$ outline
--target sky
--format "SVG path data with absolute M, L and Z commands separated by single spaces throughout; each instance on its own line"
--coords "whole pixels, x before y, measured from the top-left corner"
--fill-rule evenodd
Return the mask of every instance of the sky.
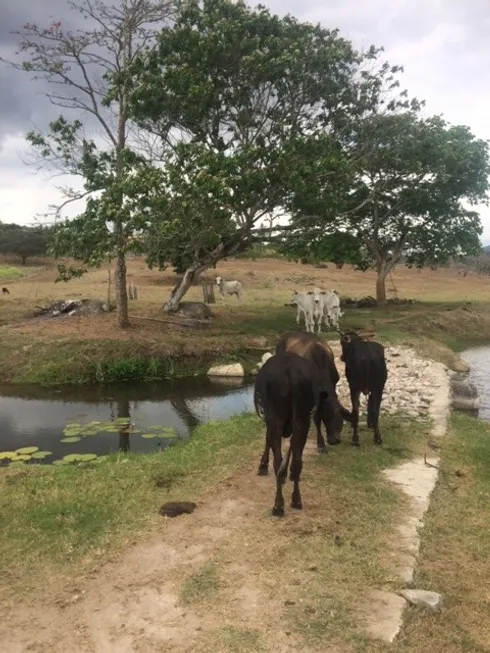
M 468 125 L 477 137 L 490 140 L 490 39 L 490 0 L 370 0 L 362 4 L 357 0 L 261 0 L 273 13 L 290 13 L 302 20 L 321 23 L 328 28 L 339 28 L 342 35 L 352 40 L 356 47 L 366 49 L 372 44 L 385 47 L 385 56 L 391 63 L 403 65 L 405 70 L 401 80 L 410 95 L 427 101 L 426 111 L 431 114 L 441 114 L 451 123 Z M 0 221 L 33 224 L 37 213 L 43 213 L 49 205 L 59 201 L 60 195 L 56 188 L 60 180 L 50 179 L 46 173 L 39 173 L 24 163 L 27 150 L 24 133 L 34 128 L 42 129 L 61 112 L 42 96 L 44 88 L 41 82 L 33 82 L 28 74 L 10 69 L 0 62 Z M 9 33 L 27 22 L 50 23 L 50 17 L 77 25 L 66 0 L 0 0 L 0 57 L 14 59 L 19 37 Z M 490 244 L 490 209 L 484 206 L 479 208 L 484 228 L 483 243 Z M 78 207 L 72 207 L 65 215 L 73 215 Z

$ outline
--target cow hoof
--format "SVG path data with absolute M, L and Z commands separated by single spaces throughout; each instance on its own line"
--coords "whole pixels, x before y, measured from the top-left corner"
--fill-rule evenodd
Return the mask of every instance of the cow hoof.
M 375 445 L 381 445 L 383 444 L 383 440 L 381 439 L 377 440 L 375 440 Z
M 320 454 L 324 453 L 325 455 L 327 452 L 327 451 L 326 447 L 317 447 L 317 452 Z
M 291 503 L 291 508 L 298 510 L 302 510 L 302 503 L 300 502 L 298 503 Z
M 257 474 L 257 475 L 262 476 L 267 476 L 268 474 L 268 469 L 266 468 L 259 468 Z
M 284 508 L 273 507 L 275 508 L 272 509 L 272 515 L 276 517 L 284 517 Z

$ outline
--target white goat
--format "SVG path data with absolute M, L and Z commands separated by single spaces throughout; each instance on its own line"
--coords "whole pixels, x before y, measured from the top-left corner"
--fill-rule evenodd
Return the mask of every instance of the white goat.
M 299 325 L 302 312 L 305 318 L 305 326 L 307 331 L 314 332 L 314 292 L 300 292 L 294 291 L 290 303 L 296 305 L 297 309 L 297 322 Z
M 242 298 L 243 292 L 243 288 L 241 282 L 236 280 L 226 281 L 221 277 L 219 275 L 216 279 L 216 284 L 220 292 L 223 303 L 225 300 L 225 295 L 236 295 L 237 297 L 238 303 L 240 303 Z

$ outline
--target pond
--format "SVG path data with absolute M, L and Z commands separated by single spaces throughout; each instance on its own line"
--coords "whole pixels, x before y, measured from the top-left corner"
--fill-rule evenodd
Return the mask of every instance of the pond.
M 478 391 L 480 408 L 478 412 L 479 417 L 486 420 L 490 420 L 490 346 L 485 346 L 469 349 L 463 352 L 461 356 L 470 366 L 469 381 L 475 385 Z
M 234 415 L 253 410 L 253 381 L 240 379 L 213 379 L 202 377 L 162 382 L 116 385 L 58 388 L 54 389 L 35 386 L 0 386 L 0 464 L 18 466 L 26 463 L 59 464 L 67 456 L 71 456 L 66 462 L 80 462 L 119 451 L 148 452 L 162 449 L 179 440 L 188 437 L 196 426 L 212 419 L 226 419 Z

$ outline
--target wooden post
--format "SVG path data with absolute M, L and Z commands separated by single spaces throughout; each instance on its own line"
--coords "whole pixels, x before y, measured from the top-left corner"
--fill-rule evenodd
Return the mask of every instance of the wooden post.
M 133 288 L 132 283 L 129 283 L 128 287 L 128 291 L 129 299 L 132 300 L 133 298 Z
M 203 301 L 206 304 L 210 303 L 209 302 L 208 292 L 207 285 L 206 281 L 202 281 L 201 284 L 202 287 Z
M 137 286 L 134 286 L 133 291 L 133 295 L 135 300 L 139 299 L 138 298 Z

